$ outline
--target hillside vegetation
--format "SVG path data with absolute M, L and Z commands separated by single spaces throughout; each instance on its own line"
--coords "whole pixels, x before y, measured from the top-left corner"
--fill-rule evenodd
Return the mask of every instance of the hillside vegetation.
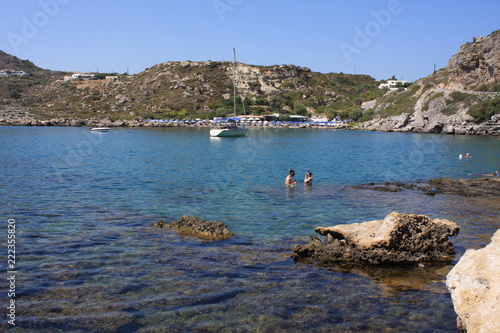
M 26 71 L 32 75 L 28 77 L 0 77 L 0 110 L 25 110 L 38 119 L 64 118 L 102 118 L 111 117 L 115 119 L 148 118 L 211 118 L 215 116 L 224 116 L 232 113 L 233 88 L 233 64 L 229 62 L 194 62 L 190 61 L 161 63 L 135 75 L 95 74 L 95 80 L 64 80 L 70 73 L 47 71 L 38 68 L 30 63 L 1 52 L 0 63 L 9 68 Z M 236 81 L 238 89 L 238 112 L 257 115 L 273 113 L 308 115 L 324 115 L 330 118 L 337 116 L 348 119 L 351 112 L 361 112 L 361 104 L 365 101 L 380 97 L 383 93 L 374 79 L 366 75 L 328 74 L 313 72 L 306 68 L 291 65 L 255 66 L 238 63 Z

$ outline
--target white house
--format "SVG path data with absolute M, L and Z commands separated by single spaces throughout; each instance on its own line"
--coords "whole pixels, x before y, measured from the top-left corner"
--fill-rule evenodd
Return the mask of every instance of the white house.
M 80 78 L 84 80 L 90 80 L 94 78 L 94 74 L 80 73 L 75 73 L 70 77 L 73 79 L 78 79 Z
M 405 83 L 409 83 L 409 81 L 401 80 L 390 79 L 385 83 L 383 83 L 379 85 L 379 89 L 384 89 L 394 90 L 400 88 L 397 86 L 401 86 L 405 84 Z

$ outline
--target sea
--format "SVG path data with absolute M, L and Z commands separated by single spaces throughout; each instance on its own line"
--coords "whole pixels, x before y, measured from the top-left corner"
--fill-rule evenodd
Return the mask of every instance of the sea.
M 382 192 L 352 187 L 359 184 L 393 182 L 423 184 L 431 179 L 445 177 L 456 179 L 480 177 L 500 169 L 500 139 L 495 137 L 310 129 L 249 128 L 246 138 L 211 138 L 208 128 L 112 128 L 108 133 L 95 133 L 86 128 L 52 127 L 0 127 L 0 202 L 2 258 L 1 331 L 16 332 L 458 332 L 453 304 L 445 283 L 446 275 L 467 249 L 478 249 L 488 244 L 493 233 L 500 228 L 500 199 L 439 194 L 428 196 L 417 190 Z M 456 251 L 455 259 L 446 263 L 427 263 L 410 267 L 403 267 L 314 263 L 293 260 L 293 246 L 307 244 L 316 227 L 355 223 L 382 219 L 393 211 L 452 220 L 460 226 L 460 233 L 451 239 Z M 152 225 L 159 220 L 174 221 L 184 215 L 195 216 L 205 220 L 223 222 L 235 235 L 229 240 L 209 241 L 182 235 L 168 228 L 158 229 Z M 283 184 L 290 168 L 296 171 L 297 186 L 288 187 Z M 302 185 L 306 171 L 313 172 L 313 186 Z

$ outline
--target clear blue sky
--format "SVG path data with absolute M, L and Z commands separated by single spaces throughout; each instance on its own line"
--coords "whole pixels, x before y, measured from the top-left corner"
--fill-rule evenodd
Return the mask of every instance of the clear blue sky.
M 431 74 L 435 62 L 438 69 L 445 67 L 450 57 L 459 50 L 459 46 L 477 36 L 485 36 L 500 28 L 500 0 L 464 0 L 442 1 L 419 0 L 205 0 L 1 0 L 2 16 L 0 23 L 0 49 L 23 59 L 28 59 L 43 68 L 54 70 L 104 72 L 137 73 L 156 64 L 168 61 L 195 60 L 232 60 L 232 47 L 237 49 L 238 60 L 248 64 L 261 65 L 292 64 L 323 72 L 368 74 L 379 80 L 394 76 L 412 81 Z

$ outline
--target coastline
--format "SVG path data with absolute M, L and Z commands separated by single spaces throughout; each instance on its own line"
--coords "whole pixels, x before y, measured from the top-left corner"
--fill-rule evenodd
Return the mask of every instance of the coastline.
M 111 118 L 105 119 L 89 118 L 91 119 L 73 118 L 56 118 L 48 120 L 41 120 L 28 117 L 23 118 L 11 119 L 0 118 L 0 126 L 25 126 L 42 127 L 47 126 L 70 127 L 94 127 L 98 126 L 113 127 L 211 127 L 211 122 L 207 120 L 202 121 L 188 120 L 184 121 L 180 120 L 154 120 L 138 118 L 127 120 L 115 120 Z M 328 123 L 309 123 L 287 122 L 280 122 L 276 125 L 269 122 L 268 124 L 254 123 L 247 124 L 247 127 L 270 128 L 296 128 L 319 129 L 347 129 L 351 127 L 348 123 L 338 123 L 334 124 Z
M 157 120 L 143 119 L 139 117 L 133 119 L 117 120 L 110 118 L 103 119 L 93 118 L 84 119 L 82 118 L 55 118 L 48 120 L 42 120 L 26 115 L 24 117 L 8 118 L 0 118 L 0 126 L 12 126 L 43 127 L 47 126 L 62 127 L 95 127 L 99 126 L 112 127 L 211 127 L 211 122 L 207 120 L 188 120 L 184 121 L 180 120 Z M 314 123 L 280 122 L 276 124 L 270 123 L 266 124 L 258 123 L 253 123 L 247 124 L 247 127 L 263 128 L 290 128 L 313 129 L 342 129 L 346 130 L 350 129 L 364 131 L 392 132 L 409 133 L 423 133 L 453 135 L 497 136 L 500 136 L 500 121 L 498 118 L 485 123 L 477 124 L 472 123 L 460 130 L 448 131 L 436 131 L 432 129 L 418 128 L 402 128 L 398 126 L 391 127 L 383 126 L 379 128 L 373 127 L 363 126 L 364 123 L 355 125 L 351 123 Z

